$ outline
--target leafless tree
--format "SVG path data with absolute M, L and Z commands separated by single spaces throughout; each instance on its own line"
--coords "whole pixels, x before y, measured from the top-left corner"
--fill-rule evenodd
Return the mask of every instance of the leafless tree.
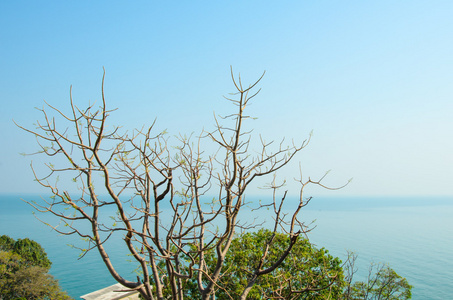
M 271 177 L 269 201 L 258 204 L 257 211 L 270 209 L 273 213 L 272 229 L 274 233 L 285 232 L 288 237 L 286 249 L 278 259 L 264 267 L 268 252 L 273 245 L 273 236 L 267 241 L 261 259 L 255 263 L 255 271 L 251 273 L 240 298 L 245 299 L 259 276 L 272 272 L 285 260 L 301 234 L 309 230 L 297 216 L 307 201 L 302 193 L 307 185 L 313 184 L 328 188 L 319 180 L 301 180 L 299 202 L 289 211 L 283 209 L 287 197 L 285 191 L 278 197 L 281 186 L 272 179 L 276 172 L 286 166 L 309 143 L 308 139 L 299 144 L 267 143 L 262 139 L 257 153 L 250 150 L 252 134 L 243 124 L 251 118 L 245 113 L 248 106 L 258 93 L 255 88 L 265 74 L 250 86 L 242 86 L 240 75 L 236 78 L 231 70 L 231 76 L 236 92 L 226 99 L 234 105 L 235 113 L 215 118 L 215 131 L 202 133 L 196 138 L 179 136 L 176 146 L 171 145 L 165 133 L 154 133 L 154 124 L 148 128 L 122 133 L 120 128 L 108 124 L 110 113 L 104 95 L 104 75 L 102 79 L 102 104 L 97 110 L 91 105 L 84 109 L 77 108 L 70 93 L 70 113 L 66 114 L 61 110 L 48 104 L 41 110 L 44 120 L 34 129 L 19 127 L 33 134 L 37 139 L 40 149 L 38 153 L 52 158 L 64 156 L 65 165 L 48 164 L 49 173 L 42 177 L 33 169 L 37 181 L 52 192 L 52 197 L 43 203 L 31 203 L 38 211 L 50 213 L 60 218 L 63 226 L 53 228 L 64 235 L 77 235 L 87 240 L 88 246 L 82 249 L 83 255 L 93 249 L 97 250 L 113 278 L 127 288 L 137 290 L 144 299 L 184 299 L 187 280 L 195 277 L 202 299 L 215 299 L 215 290 L 223 289 L 221 281 L 226 254 L 237 232 L 255 229 L 262 224 L 240 221 L 240 212 L 246 208 L 245 194 L 251 183 L 260 177 Z M 121 235 L 130 253 L 139 266 L 141 275 L 133 282 L 117 272 L 105 246 L 107 240 Z M 60 188 L 56 178 L 68 173 L 79 189 L 76 193 Z M 210 156 L 203 152 L 203 145 L 209 142 L 215 143 L 219 150 Z M 206 265 L 205 252 L 215 249 L 216 261 L 214 265 Z M 90 230 L 81 230 L 80 223 L 88 223 Z
M 365 281 L 359 281 L 353 282 L 354 275 L 357 271 L 355 264 L 357 257 L 357 255 L 353 253 L 348 253 L 348 258 L 345 264 L 346 281 L 346 286 L 344 294 L 344 299 L 349 299 L 353 300 L 357 299 L 364 300 L 378 300 L 389 299 L 387 300 L 411 299 L 412 294 L 411 293 L 412 286 L 408 283 L 407 279 L 402 277 L 395 272 L 389 265 L 380 263 L 376 264 L 372 263 L 369 268 L 367 277 Z

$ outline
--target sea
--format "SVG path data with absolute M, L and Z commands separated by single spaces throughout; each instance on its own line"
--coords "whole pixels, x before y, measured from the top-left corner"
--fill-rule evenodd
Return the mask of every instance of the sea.
M 311 242 L 319 248 L 324 247 L 333 255 L 345 259 L 349 251 L 358 254 L 356 280 L 365 280 L 371 264 L 387 264 L 401 276 L 406 278 L 413 287 L 412 292 L 413 299 L 453 299 L 453 197 L 316 197 L 300 212 L 300 218 L 313 228 L 307 235 Z M 46 214 L 37 213 L 33 214 L 34 209 L 20 199 L 31 201 L 40 199 L 39 195 L 19 195 L 5 194 L 0 196 L 0 235 L 7 235 L 15 239 L 30 238 L 41 244 L 53 263 L 50 272 L 59 282 L 63 289 L 76 299 L 83 295 L 116 283 L 112 278 L 95 250 L 89 252 L 80 258 L 81 251 L 71 245 L 80 245 L 81 241 L 74 236 L 65 236 L 57 233 L 44 223 L 56 220 Z M 118 240 L 109 245 L 110 254 L 120 274 L 131 280 L 136 279 L 135 266 Z M 252 203 L 262 198 L 249 197 L 248 201 Z M 287 199 L 288 203 L 297 205 L 296 199 Z

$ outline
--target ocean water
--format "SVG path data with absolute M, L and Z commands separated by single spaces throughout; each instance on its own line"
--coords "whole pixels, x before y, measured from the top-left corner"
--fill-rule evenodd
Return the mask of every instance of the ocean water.
M 334 255 L 344 259 L 350 250 L 358 254 L 356 279 L 364 280 L 371 262 L 378 263 L 387 263 L 399 274 L 407 279 L 413 287 L 413 299 L 451 299 L 453 295 L 453 198 L 432 198 L 428 197 L 410 198 L 385 197 L 377 198 L 321 198 L 313 198 L 309 205 L 301 211 L 301 219 L 316 226 L 308 235 L 310 241 L 320 247 L 325 247 Z M 74 298 L 115 283 L 99 258 L 95 249 L 79 260 L 80 251 L 67 245 L 81 243 L 72 236 L 61 236 L 39 221 L 32 213 L 33 209 L 22 201 L 21 197 L 28 200 L 39 199 L 40 196 L 0 195 L 0 235 L 6 234 L 16 239 L 28 237 L 40 243 L 45 249 L 53 264 L 50 272 L 59 280 L 61 286 Z M 132 280 L 136 276 L 133 271 L 136 265 L 130 262 L 121 242 L 113 242 L 108 246 L 115 265 L 123 276 Z M 41 214 L 35 215 L 47 222 L 49 216 Z

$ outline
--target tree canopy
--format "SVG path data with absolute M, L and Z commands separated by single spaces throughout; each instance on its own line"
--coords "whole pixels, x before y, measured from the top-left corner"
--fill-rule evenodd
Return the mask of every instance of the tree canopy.
M 331 255 L 327 249 L 323 248 L 318 249 L 305 238 L 300 238 L 294 246 L 291 253 L 281 265 L 271 272 L 260 277 L 249 293 L 246 299 L 347 299 L 352 300 L 375 299 L 410 299 L 412 287 L 407 280 L 399 275 L 387 265 L 377 264 L 372 264 L 369 271 L 369 276 L 366 281 L 353 280 L 356 255 L 350 254 L 345 262 Z M 240 234 L 234 239 L 225 261 L 225 269 L 215 291 L 216 299 L 239 299 L 243 287 L 263 256 L 268 240 L 272 238 L 272 249 L 265 258 L 264 265 L 272 265 L 288 245 L 286 235 L 282 233 L 274 233 L 266 229 Z M 196 280 L 189 280 L 184 288 L 184 293 L 190 299 L 199 299 L 199 295 Z M 215 260 L 215 252 L 211 250 L 206 253 L 208 265 Z M 168 289 L 165 295 L 169 295 Z
M 259 277 L 246 299 L 290 299 L 297 297 L 314 299 L 337 298 L 342 294 L 345 285 L 341 260 L 330 255 L 325 248 L 317 249 L 306 238 L 300 238 L 293 247 L 291 252 L 278 268 Z M 288 247 L 288 240 L 286 235 L 282 233 L 274 233 L 269 230 L 262 229 L 258 231 L 243 233 L 234 238 L 230 249 L 225 260 L 225 270 L 216 288 L 216 299 L 238 299 L 242 292 L 242 287 L 247 284 L 249 276 L 254 273 L 262 259 L 264 268 L 271 266 L 278 260 Z M 206 253 L 207 264 L 211 266 L 216 254 L 211 250 Z M 192 295 L 197 295 L 194 281 L 188 289 Z M 267 245 L 270 245 L 270 250 L 267 255 L 263 256 L 266 251 Z
M 27 238 L 23 239 L 19 239 L 16 241 L 8 236 L 4 235 L 0 237 L 0 250 L 7 251 L 11 251 L 17 254 L 22 257 L 25 263 L 31 266 L 38 266 L 46 269 L 50 269 L 52 263 L 48 258 L 46 253 L 39 243 L 36 242 Z
M 27 238 L 15 240 L 6 235 L 0 236 L 0 298 L 5 300 L 12 299 L 71 299 L 60 287 L 57 280 L 53 278 L 53 276 L 48 273 L 51 263 L 40 244 Z

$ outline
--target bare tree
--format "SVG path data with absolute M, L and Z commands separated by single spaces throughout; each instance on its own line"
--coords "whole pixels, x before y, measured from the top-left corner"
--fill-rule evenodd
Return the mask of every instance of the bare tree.
M 52 197 L 39 204 L 31 203 L 38 211 L 51 213 L 61 219 L 64 230 L 54 227 L 59 233 L 79 236 L 87 240 L 88 246 L 82 249 L 83 255 L 93 249 L 97 250 L 113 278 L 127 288 L 136 290 L 146 299 L 182 299 L 187 296 L 184 289 L 190 278 L 196 278 L 197 288 L 203 299 L 214 299 L 216 290 L 223 289 L 221 282 L 225 258 L 236 232 L 256 229 L 262 225 L 249 222 L 240 222 L 240 212 L 246 207 L 245 192 L 258 177 L 274 178 L 276 172 L 286 166 L 308 143 L 310 139 L 289 145 L 262 142 L 257 153 L 250 150 L 252 133 L 243 128 L 250 117 L 244 112 L 259 91 L 253 92 L 264 75 L 251 85 L 243 87 L 240 76 L 236 78 L 230 71 L 236 92 L 226 99 L 234 105 L 236 111 L 223 117 L 215 117 L 215 131 L 203 132 L 196 138 L 179 137 L 177 146 L 169 146 L 169 140 L 164 133 L 154 133 L 153 126 L 130 132 L 120 133 L 120 128 L 107 125 L 111 111 L 107 107 L 104 95 L 104 75 L 102 79 L 102 105 L 96 110 L 93 105 L 81 110 L 74 103 L 70 92 L 70 114 L 48 104 L 42 111 L 44 121 L 33 130 L 18 126 L 36 136 L 40 149 L 39 153 L 52 158 L 63 156 L 66 165 L 58 166 L 48 164 L 49 173 L 42 177 L 33 170 L 37 181 L 52 192 Z M 298 217 L 300 210 L 308 203 L 303 194 L 305 186 L 313 184 L 328 188 L 320 182 L 324 177 L 319 180 L 301 180 L 299 201 L 291 211 L 283 209 L 286 199 L 286 191 L 278 198 L 281 186 L 273 179 L 269 186 L 271 194 L 268 201 L 258 204 L 257 211 L 271 209 L 274 217 L 270 227 L 274 233 L 265 244 L 261 258 L 255 262 L 255 269 L 249 276 L 240 298 L 245 299 L 258 278 L 275 270 L 287 257 L 301 234 L 309 229 Z M 141 276 L 132 282 L 119 274 L 109 256 L 105 243 L 118 235 L 123 239 L 130 253 L 139 266 Z M 269 251 L 273 246 L 274 237 L 277 232 L 287 233 L 287 249 L 273 262 L 266 261 Z M 78 187 L 78 193 L 71 193 L 66 189 L 60 189 L 57 181 L 50 182 L 61 174 L 69 174 Z M 203 151 L 203 144 L 214 141 L 219 150 L 208 156 Z M 207 265 L 205 253 L 213 248 L 216 256 L 214 264 Z M 67 124 L 61 127 L 56 118 L 49 115 L 48 109 Z M 79 225 L 84 222 L 90 224 L 90 230 L 82 230 Z
M 354 274 L 358 271 L 355 266 L 357 255 L 353 253 L 348 253 L 348 258 L 345 264 L 345 270 L 346 276 L 345 280 L 346 286 L 344 293 L 344 299 L 383 300 L 411 299 L 412 293 L 411 291 L 412 287 L 406 279 L 396 273 L 389 265 L 380 263 L 376 264 L 372 262 L 368 271 L 368 275 L 365 281 L 353 281 Z

